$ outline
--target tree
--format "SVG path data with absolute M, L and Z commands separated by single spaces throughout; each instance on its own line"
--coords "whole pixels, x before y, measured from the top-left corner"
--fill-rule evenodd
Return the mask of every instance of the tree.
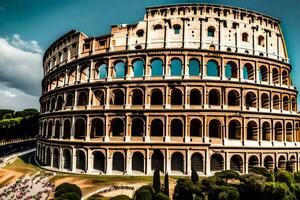
M 217 176 L 218 176 L 222 179 L 225 179 L 226 184 L 228 181 L 228 179 L 240 179 L 240 174 L 239 176 L 238 172 L 231 170 L 223 170 L 225 171 L 218 172 L 214 175 Z
M 114 197 L 113 197 L 108 200 L 131 200 L 131 198 L 125 195 L 119 195 Z
M 160 192 L 161 193 L 157 193 L 154 198 L 153 200 L 170 200 L 170 198 L 166 195 L 165 194 Z
M 61 197 L 63 194 L 68 193 L 76 193 L 81 199 L 82 194 L 81 190 L 77 185 L 73 184 L 66 183 L 62 183 L 62 184 L 57 187 L 56 186 L 54 197 L 57 198 Z
M 291 172 L 292 174 L 293 170 L 293 169 L 290 161 L 287 161 L 286 164 L 286 171 Z
M 199 177 L 197 172 L 194 168 L 192 171 L 191 177 L 191 181 L 194 183 L 198 182 L 199 181 Z
M 164 194 L 169 197 L 169 180 L 168 173 L 166 173 L 164 180 Z
M 147 185 L 143 185 L 145 186 L 141 186 L 138 190 L 137 189 L 134 195 L 134 200 L 152 200 L 152 199 L 154 196 L 155 192 L 153 188 L 151 187 L 153 186 Z
M 300 183 L 300 171 L 296 172 L 294 172 L 293 176 L 294 174 L 294 180 L 296 183 Z
M 276 182 L 279 182 L 286 183 L 286 185 L 290 187 L 293 182 L 293 178 L 291 173 L 287 171 L 283 171 L 281 170 L 276 174 L 275 178 Z
M 160 192 L 161 187 L 160 178 L 160 173 L 158 169 L 156 169 L 154 173 L 153 180 L 153 187 L 156 193 Z
M 241 177 L 241 182 L 238 186 L 239 191 L 241 199 L 245 200 L 262 199 L 262 196 L 266 179 L 266 177 L 262 175 L 254 173 L 249 173 L 251 174 L 246 174 Z
M 289 189 L 285 183 L 277 182 L 266 182 L 263 194 L 263 199 L 266 200 L 281 200 L 287 197 L 288 196 L 290 196 L 290 192 Z

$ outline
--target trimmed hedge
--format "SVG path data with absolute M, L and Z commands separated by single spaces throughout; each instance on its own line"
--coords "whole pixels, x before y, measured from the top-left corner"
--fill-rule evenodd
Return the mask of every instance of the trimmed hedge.
M 114 197 L 113 197 L 108 200 L 131 200 L 131 198 L 125 195 L 119 195 Z
M 55 198 L 55 200 L 81 200 L 81 198 L 77 193 L 73 192 L 69 192 L 61 194 L 58 198 Z
M 63 183 L 55 188 L 55 192 L 54 197 L 57 198 L 61 197 L 63 194 L 68 193 L 76 193 L 79 197 L 80 198 L 82 197 L 82 193 L 80 188 L 77 185 L 73 184 L 65 183 Z

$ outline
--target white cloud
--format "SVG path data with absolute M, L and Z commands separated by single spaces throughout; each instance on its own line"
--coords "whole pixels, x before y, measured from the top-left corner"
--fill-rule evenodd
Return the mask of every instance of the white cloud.
M 13 98 L 17 97 L 15 96 L 17 95 L 9 91 L 1 91 L 0 89 L 0 96 L 1 94 L 5 96 L 6 97 Z
M 37 53 L 42 53 L 42 51 L 38 44 L 36 40 L 26 41 L 22 40 L 20 35 L 16 34 L 15 33 L 10 41 L 10 44 L 15 47 L 23 50 L 26 51 Z

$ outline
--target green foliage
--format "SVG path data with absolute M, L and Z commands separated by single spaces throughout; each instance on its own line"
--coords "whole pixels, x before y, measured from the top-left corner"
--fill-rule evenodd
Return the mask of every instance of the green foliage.
M 209 177 L 202 179 L 201 185 L 202 183 L 202 191 L 207 192 L 208 192 L 216 185 L 222 185 L 226 183 L 218 176 L 211 176 L 213 177 Z
M 194 183 L 198 182 L 199 181 L 199 177 L 197 172 L 194 168 L 192 171 L 191 177 L 191 181 Z
M 294 172 L 293 177 L 294 175 L 294 180 L 296 183 L 300 183 L 300 171 L 296 172 Z
M 255 166 L 257 167 L 253 167 L 251 171 L 253 173 L 259 174 L 265 176 L 267 179 L 267 181 L 273 181 L 271 180 L 272 178 L 272 173 L 271 173 L 264 167 L 259 167 Z
M 60 198 L 63 194 L 68 193 L 76 193 L 81 199 L 82 194 L 81 190 L 77 185 L 73 184 L 66 183 L 62 183 L 62 184 L 56 187 L 54 197 L 56 198 Z
M 239 200 L 240 195 L 238 189 L 236 187 L 228 186 L 214 186 L 212 190 L 208 193 L 208 199 L 211 200 Z
M 13 115 L 15 111 L 14 110 L 6 109 L 0 109 L 0 119 L 1 121 L 4 117 L 4 116 L 8 114 Z
M 266 179 L 267 178 L 262 175 L 253 173 L 251 174 L 246 174 L 242 176 L 241 177 L 241 182 L 238 186 L 238 188 L 240 195 L 241 199 L 245 200 L 262 199 L 262 195 L 264 188 L 264 186 Z
M 289 159 L 286 163 L 286 170 L 287 172 L 291 172 L 292 174 L 293 170 L 290 160 L 289 162 Z
M 285 183 L 277 182 L 266 182 L 263 194 L 263 199 L 266 200 L 283 200 L 286 196 L 290 196 L 291 195 L 289 189 Z
M 275 177 L 276 182 L 281 182 L 286 183 L 287 186 L 291 186 L 291 185 L 294 181 L 293 182 L 293 177 L 291 173 L 287 171 L 280 170 L 280 172 L 279 170 Z
M 164 193 L 168 198 L 169 196 L 169 177 L 167 172 L 164 178 Z
M 295 183 L 291 184 L 291 188 L 290 186 L 291 192 L 293 192 L 293 193 L 296 198 L 296 199 L 300 199 L 300 184 L 298 183 Z
M 161 187 L 160 178 L 160 174 L 159 170 L 155 170 L 153 178 L 153 187 L 156 193 L 160 192 Z
M 174 200 L 193 200 L 192 189 L 192 182 L 187 179 L 179 178 L 175 187 L 173 197 Z
M 153 200 L 170 200 L 170 198 L 166 195 L 165 194 L 160 192 L 161 193 L 157 193 L 154 198 Z
M 119 195 L 114 197 L 113 197 L 108 200 L 131 200 L 131 198 L 125 195 Z
M 221 179 L 225 179 L 227 184 L 228 179 L 240 179 L 240 176 L 238 172 L 231 170 L 226 170 L 219 172 L 215 173 L 215 176 L 217 176 L 221 178 Z
M 61 194 L 58 198 L 55 198 L 55 200 L 79 200 L 81 199 L 79 195 L 77 193 L 73 192 L 69 192 Z
M 92 195 L 92 196 L 87 199 L 89 200 L 101 200 L 106 199 L 106 198 L 99 194 L 96 194 Z
M 136 200 L 151 200 L 153 197 L 155 193 L 154 189 L 150 186 L 148 185 L 146 185 L 141 187 L 135 192 L 134 197 L 133 199 Z

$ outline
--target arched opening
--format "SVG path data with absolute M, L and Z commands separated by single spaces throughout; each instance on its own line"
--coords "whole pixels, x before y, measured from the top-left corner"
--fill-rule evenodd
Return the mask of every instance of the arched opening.
M 227 63 L 225 67 L 225 74 L 227 78 L 238 78 L 238 70 L 237 66 L 235 62 L 234 62 L 231 61 Z
M 132 105 L 143 105 L 144 100 L 144 96 L 142 91 L 138 89 L 136 89 L 132 91 Z
M 224 166 L 224 163 L 222 155 L 218 154 L 213 154 L 210 159 L 210 167 L 211 171 L 219 171 L 223 170 Z
M 124 172 L 125 170 L 124 156 L 123 154 L 119 152 L 115 152 L 113 155 L 113 171 Z
M 92 120 L 91 127 L 91 138 L 98 137 L 103 137 L 105 135 L 104 132 L 104 124 L 102 120 L 98 118 L 96 118 Z
M 297 162 L 295 157 L 293 154 L 290 158 L 291 168 L 292 166 L 292 172 L 295 172 L 296 170 L 296 166 Z
M 248 35 L 249 37 L 248 33 L 244 32 L 242 35 L 242 41 L 244 42 L 248 42 Z
M 153 121 L 152 119 L 151 126 L 151 130 L 150 135 L 153 136 L 163 136 L 164 134 L 163 127 L 163 123 L 161 119 L 154 119 Z
M 111 135 L 114 136 L 118 137 L 123 136 L 124 136 L 124 122 L 123 120 L 119 118 L 116 118 L 112 120 L 111 123 Z
M 74 102 L 73 104 L 74 101 L 73 94 L 68 94 L 67 97 L 66 103 L 66 107 L 70 107 L 73 106 Z
M 289 80 L 288 74 L 286 70 L 285 69 L 282 73 L 282 81 L 283 85 L 288 85 L 288 78 Z
M 126 71 L 125 67 L 125 63 L 122 61 L 117 61 L 119 62 L 115 62 L 114 68 L 115 72 L 115 78 L 121 78 L 125 77 L 125 71 Z
M 229 90 L 228 97 L 228 106 L 239 106 L 240 104 L 240 98 L 239 93 L 235 90 L 231 90 L 230 92 Z
M 183 155 L 181 153 L 177 152 L 176 152 L 172 154 L 171 159 L 171 171 L 174 172 L 179 172 L 183 173 L 184 171 L 184 162 Z
M 273 68 L 272 71 L 272 79 L 273 83 L 278 84 L 279 84 L 279 73 L 277 68 Z
M 79 93 L 78 100 L 78 106 L 86 106 L 88 103 L 88 97 L 87 93 L 82 91 L 82 92 Z
M 144 30 L 142 29 L 140 29 L 136 31 L 136 35 L 139 37 L 143 37 L 144 33 Z
M 58 81 L 58 87 L 60 87 L 64 86 L 64 84 L 65 74 L 61 74 L 60 76 L 59 74 Z
M 47 137 L 47 123 L 45 120 L 43 127 L 43 135 L 46 139 Z
M 276 122 L 275 127 L 275 140 L 278 141 L 283 141 L 283 128 L 281 123 L 280 122 Z
M 286 125 L 286 139 L 288 142 L 292 142 L 293 140 L 293 130 L 292 123 L 288 122 Z
M 85 153 L 81 150 L 77 150 L 76 153 L 76 169 L 79 170 L 85 171 L 86 167 L 86 158 Z
M 207 64 L 207 76 L 211 76 L 218 77 L 220 76 L 220 72 L 218 64 L 218 62 L 214 60 L 209 60 Z
M 112 95 L 111 102 L 112 105 L 124 105 L 125 100 L 125 96 L 123 90 L 117 89 L 115 90 L 114 90 Z
M 71 85 L 75 83 L 76 70 L 75 69 L 71 69 L 68 74 L 68 84 Z
M 51 138 L 52 136 L 52 130 L 53 126 L 52 121 L 49 121 L 48 124 L 47 137 L 47 138 Z
M 152 91 L 151 96 L 151 105 L 163 105 L 163 94 L 161 90 L 157 89 L 156 91 L 156 89 Z
M 174 34 L 180 34 L 180 32 L 181 26 L 179 24 L 175 24 L 173 27 L 174 30 Z
M 259 73 L 259 80 L 264 81 L 268 81 L 268 71 L 266 66 L 262 65 L 260 68 Z
M 271 139 L 271 128 L 269 122 L 264 122 L 262 126 L 262 138 L 263 140 L 270 141 Z
M 55 123 L 55 129 L 54 138 L 59 138 L 60 136 L 60 126 L 61 128 L 60 123 L 61 122 L 57 121 Z
M 163 76 L 163 74 L 164 68 L 163 63 L 161 59 L 153 59 L 151 63 L 151 76 Z
M 107 78 L 107 65 L 103 63 L 103 64 L 100 65 L 98 69 L 99 73 L 99 79 L 102 79 Z
M 103 153 L 99 151 L 95 151 L 94 153 L 93 151 L 93 169 L 103 172 L 105 171 L 105 157 Z
M 64 127 L 63 138 L 66 139 L 70 139 L 71 131 L 71 124 L 70 120 L 65 120 L 64 123 Z
M 160 172 L 164 172 L 164 157 L 161 151 L 159 150 L 154 150 L 154 151 L 151 157 L 151 167 L 152 171 L 157 170 L 162 171 Z
M 189 75 L 192 76 L 199 76 L 200 74 L 200 62 L 196 59 L 190 59 L 189 62 Z
M 258 157 L 253 155 L 253 156 L 250 157 L 248 161 L 248 172 L 251 172 L 253 168 L 259 165 L 259 162 Z
M 289 100 L 288 96 L 284 96 L 283 101 L 283 109 L 287 111 L 289 111 Z
M 211 26 L 209 28 L 208 26 L 207 32 L 207 36 L 210 37 L 215 37 L 215 28 Z
M 246 63 L 243 68 L 243 75 L 244 79 L 249 80 L 254 80 L 255 74 L 254 68 L 253 67 L 250 63 Z
M 197 89 L 192 89 L 190 92 L 190 105 L 201 105 L 202 103 L 201 96 L 201 92 Z
M 256 94 L 253 92 L 248 92 L 246 95 L 246 107 L 254 107 L 255 109 L 256 105 Z
M 63 152 L 63 168 L 66 170 L 70 170 L 71 168 L 71 154 L 69 150 L 67 149 L 66 148 Z
M 144 123 L 143 119 L 139 118 L 135 118 L 132 120 L 131 131 L 131 135 L 136 137 L 140 137 L 144 136 Z
M 87 66 L 82 66 L 80 70 L 80 80 L 81 82 L 85 82 L 89 80 L 89 67 Z
M 182 94 L 181 90 L 177 89 L 172 89 L 171 94 L 171 105 L 182 105 Z
M 196 170 L 198 172 L 203 172 L 204 170 L 203 166 L 204 164 L 203 158 L 202 154 L 198 153 L 194 153 L 191 158 L 191 168 L 192 170 Z
M 278 168 L 282 170 L 285 170 L 286 168 L 286 158 L 282 155 L 281 155 L 278 160 Z
M 179 119 L 173 119 L 171 122 L 171 136 L 174 137 L 183 137 L 183 124 L 181 120 Z
M 269 107 L 269 96 L 265 93 L 261 95 L 261 104 L 262 108 L 268 109 Z
M 243 161 L 241 157 L 242 156 L 236 155 L 235 155 L 231 157 L 230 162 L 230 169 L 234 171 L 239 171 L 237 172 L 243 173 Z
M 292 97 L 292 103 L 291 101 L 292 105 L 292 111 L 297 112 L 297 102 L 295 97 Z
M 231 120 L 229 123 L 229 139 L 231 139 L 240 140 L 241 138 L 241 123 L 239 121 L 235 120 Z
M 209 91 L 209 100 L 208 98 L 209 102 L 209 105 L 220 105 L 220 94 L 218 90 L 214 89 L 213 89 Z
M 62 110 L 63 106 L 63 98 L 64 97 L 60 96 L 57 98 L 57 102 L 56 111 Z
M 273 109 L 275 109 L 279 110 L 280 108 L 280 100 L 278 95 L 274 95 L 273 98 Z
M 259 45 L 263 47 L 265 46 L 265 40 L 263 36 L 261 34 L 258 38 L 258 45 Z
M 255 140 L 255 142 L 258 138 L 258 127 L 255 121 L 250 121 L 249 123 L 248 121 L 247 128 L 247 140 Z
M 171 60 L 171 67 L 170 72 L 171 70 L 171 76 L 181 76 L 182 74 L 182 61 L 180 59 L 176 58 L 175 58 Z
M 134 152 L 132 158 L 132 170 L 135 171 L 144 173 L 145 169 L 144 171 L 144 155 L 142 153 L 138 152 Z
M 51 154 L 50 147 L 48 147 L 46 151 L 46 158 L 45 163 L 47 166 L 51 166 Z
M 77 139 L 83 139 L 85 137 L 86 133 L 86 124 L 84 120 L 80 118 L 76 120 L 75 125 L 75 133 L 74 138 Z
M 202 137 L 202 124 L 200 120 L 198 119 L 192 119 L 190 122 L 190 136 L 193 137 Z
M 53 151 L 53 167 L 58 169 L 59 167 L 59 162 L 60 156 L 59 158 L 59 153 L 58 149 L 55 148 Z
M 133 64 L 133 71 L 134 77 L 143 77 L 144 75 L 144 71 L 145 65 L 143 60 L 139 59 L 138 59 L 134 61 Z
M 105 96 L 103 91 L 101 90 L 98 90 L 94 91 L 93 105 L 104 105 L 105 100 Z
M 51 101 L 51 111 L 54 111 L 55 109 L 55 102 L 56 102 L 55 98 L 52 98 Z
M 212 138 L 221 138 L 221 122 L 219 120 L 215 119 L 214 119 L 210 121 L 209 124 L 209 137 Z

